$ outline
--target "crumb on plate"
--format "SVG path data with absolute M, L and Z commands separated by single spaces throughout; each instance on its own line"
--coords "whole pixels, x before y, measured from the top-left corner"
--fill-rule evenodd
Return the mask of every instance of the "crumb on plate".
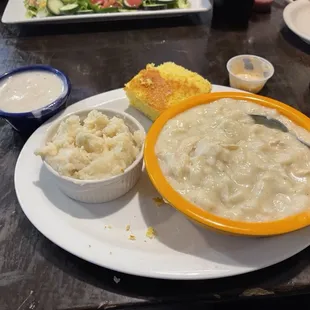
M 135 235 L 131 234 L 131 236 L 130 234 L 128 239 L 131 240 L 136 240 L 136 239 Z
M 163 198 L 161 197 L 154 197 L 156 198 L 152 198 L 152 199 L 157 206 L 159 207 L 163 205 L 164 203 L 165 205 L 165 202 Z
M 152 239 L 156 236 L 156 232 L 154 228 L 152 227 L 148 227 L 147 231 L 146 232 L 146 237 L 150 238 L 148 239 Z

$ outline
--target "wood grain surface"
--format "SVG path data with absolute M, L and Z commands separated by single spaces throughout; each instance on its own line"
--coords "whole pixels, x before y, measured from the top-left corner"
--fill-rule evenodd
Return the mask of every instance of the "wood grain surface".
M 210 28 L 211 13 L 176 18 L 87 24 L 16 26 L 0 25 L 0 73 L 23 65 L 34 64 L 49 64 L 63 70 L 70 77 L 73 87 L 70 104 L 96 94 L 120 87 L 149 62 L 173 61 L 205 76 L 213 83 L 227 85 L 226 63 L 230 57 L 240 54 L 256 54 L 266 58 L 274 64 L 275 74 L 261 93 L 285 102 L 310 116 L 310 47 L 289 31 L 285 26 L 282 18 L 283 4 L 278 0 L 273 6 L 271 14 L 253 16 L 247 30 L 224 30 Z M 261 271 L 233 278 L 208 281 L 164 281 L 140 278 L 121 274 L 92 265 L 69 254 L 50 242 L 35 229 L 22 212 L 15 194 L 13 180 L 15 163 L 26 138 L 13 131 L 8 124 L 1 120 L 0 125 L 0 310 L 99 308 L 117 306 L 201 299 L 211 301 L 219 301 L 234 298 L 256 298 L 251 295 L 273 293 L 277 295 L 310 292 L 310 248 L 284 262 Z M 7 1 L 0 1 L 0 11 L 2 12 Z M 121 279 L 117 285 L 113 280 L 114 275 Z

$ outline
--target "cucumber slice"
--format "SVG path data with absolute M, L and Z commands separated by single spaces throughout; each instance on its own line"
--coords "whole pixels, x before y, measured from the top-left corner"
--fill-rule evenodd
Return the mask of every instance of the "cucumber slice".
M 178 8 L 177 4 L 177 0 L 157 0 L 156 2 L 161 4 L 165 4 L 167 5 L 167 9 L 171 9 Z
M 177 0 L 176 7 L 179 8 L 186 8 L 190 7 L 190 4 L 188 0 Z
M 99 13 L 109 13 L 118 12 L 118 8 L 116 8 L 112 6 L 111 7 L 103 9 L 101 9 L 100 8 Z
M 154 4 L 143 4 L 143 9 L 146 10 L 162 10 L 167 9 L 167 5 L 165 4 L 156 3 Z
M 119 9 L 118 11 L 121 12 L 129 12 L 138 11 L 134 9 L 121 8 L 123 9 Z
M 118 12 L 119 9 L 115 7 L 109 7 L 105 8 L 100 8 L 95 12 L 102 13 L 109 13 Z
M 75 0 L 61 0 L 64 4 L 64 5 L 68 4 L 72 4 L 78 2 Z
M 95 12 L 92 10 L 79 10 L 78 9 L 77 14 L 90 14 Z
M 170 5 L 171 4 L 175 4 L 176 2 L 176 0 L 158 0 L 155 2 L 162 4 Z
M 59 9 L 61 15 L 62 14 L 68 15 L 76 13 L 79 9 L 79 5 L 75 3 L 73 4 L 68 4 L 64 6 Z
M 47 0 L 47 8 L 49 12 L 53 15 L 60 15 L 60 7 L 61 9 L 64 5 L 62 1 L 60 0 Z

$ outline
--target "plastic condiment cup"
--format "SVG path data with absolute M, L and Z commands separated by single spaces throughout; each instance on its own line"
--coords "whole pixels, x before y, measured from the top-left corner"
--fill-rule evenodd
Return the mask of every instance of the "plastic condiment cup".
M 236 88 L 254 93 L 258 93 L 264 86 L 267 81 L 273 76 L 274 72 L 274 67 L 270 62 L 263 58 L 253 55 L 239 55 L 230 59 L 227 64 L 227 68 L 229 75 L 230 87 Z

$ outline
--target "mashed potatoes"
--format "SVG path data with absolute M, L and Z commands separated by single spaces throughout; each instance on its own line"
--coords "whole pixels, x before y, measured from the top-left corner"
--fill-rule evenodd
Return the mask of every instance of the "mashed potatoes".
M 310 133 L 299 127 L 273 110 L 249 102 L 230 99 L 222 99 L 210 104 L 198 106 L 182 113 L 167 122 L 159 136 L 155 149 L 162 170 L 172 187 L 191 202 L 217 215 L 236 220 L 258 222 L 275 220 L 301 211 L 310 208 L 310 150 L 296 139 L 294 135 L 256 124 L 248 114 L 257 114 L 266 115 L 281 120 L 290 130 L 306 141 L 310 141 Z
M 131 133 L 128 127 L 121 118 L 113 117 L 110 120 L 106 115 L 96 110 L 92 110 L 82 122 L 78 115 L 73 115 L 62 121 L 56 133 L 48 143 L 42 148 L 36 151 L 35 154 L 40 156 L 54 169 L 61 175 L 83 180 L 99 180 L 108 178 L 122 173 L 134 162 L 142 147 L 144 136 L 143 131 L 136 131 Z

